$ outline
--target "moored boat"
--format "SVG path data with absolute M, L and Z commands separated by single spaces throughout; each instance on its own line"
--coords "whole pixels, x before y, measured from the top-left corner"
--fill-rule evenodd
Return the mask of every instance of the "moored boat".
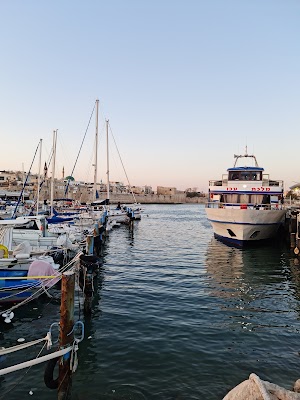
M 264 169 L 259 167 L 255 155 L 248 155 L 247 152 L 243 155 L 235 155 L 235 162 L 233 167 L 228 169 L 226 174 L 223 175 L 221 180 L 209 181 L 209 198 L 206 208 L 206 212 L 208 219 L 212 225 L 215 237 L 227 243 L 239 246 L 243 246 L 250 243 L 258 242 L 275 237 L 285 218 L 285 210 L 283 204 L 283 181 L 279 180 L 271 180 L 268 174 L 264 174 Z M 254 160 L 254 166 L 237 166 L 238 161 L 244 158 Z

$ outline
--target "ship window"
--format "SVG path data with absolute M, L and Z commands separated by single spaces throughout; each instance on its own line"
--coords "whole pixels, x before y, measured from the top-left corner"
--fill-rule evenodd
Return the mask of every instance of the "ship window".
M 270 195 L 265 195 L 264 194 L 262 203 L 265 204 L 270 204 L 271 200 L 270 202 L 271 198 L 270 200 Z
M 236 237 L 235 233 L 230 229 L 227 229 L 227 230 L 231 237 Z
M 224 204 L 225 203 L 228 203 L 228 196 L 229 195 L 226 194 L 222 195 L 223 199 Z
M 238 202 L 244 204 L 249 203 L 249 199 L 250 195 L 246 194 L 241 194 L 240 197 L 240 201 Z
M 231 171 L 229 174 L 229 180 L 238 180 L 240 179 L 239 172 L 237 171 Z
M 251 197 L 251 203 L 254 204 L 262 204 L 263 196 L 264 195 L 253 194 L 249 196 Z
M 239 203 L 239 195 L 237 194 L 228 194 L 227 197 L 227 201 L 225 202 L 234 204 L 236 203 Z
M 257 171 L 254 172 L 254 170 L 251 174 L 251 180 L 261 180 L 261 172 Z
M 241 180 L 250 180 L 250 173 L 248 172 L 242 172 L 241 175 Z
M 260 232 L 261 231 L 255 231 L 251 234 L 250 239 L 256 238 Z

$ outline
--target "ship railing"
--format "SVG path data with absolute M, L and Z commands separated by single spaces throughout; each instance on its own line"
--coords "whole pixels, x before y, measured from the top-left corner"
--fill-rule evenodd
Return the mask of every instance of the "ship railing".
M 226 203 L 214 201 L 212 201 L 205 204 L 206 208 L 216 208 L 231 209 L 235 209 L 264 210 L 282 210 L 285 208 L 283 204 L 279 203 L 263 204 L 256 204 L 250 203 L 246 204 L 238 203 Z
M 210 180 L 209 182 L 209 186 L 222 186 L 222 180 Z
M 222 177 L 222 179 L 218 180 L 210 180 L 209 182 L 209 186 L 226 186 L 228 183 L 228 174 L 223 174 Z
M 223 174 L 222 177 L 222 185 L 225 186 L 228 184 L 228 174 Z
M 282 187 L 283 189 L 283 180 L 273 180 L 269 179 L 269 175 L 267 174 L 263 174 L 262 185 L 263 186 L 271 186 Z

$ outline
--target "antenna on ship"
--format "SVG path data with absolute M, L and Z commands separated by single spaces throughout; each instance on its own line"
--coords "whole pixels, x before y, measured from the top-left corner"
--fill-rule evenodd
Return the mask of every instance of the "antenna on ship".
M 249 155 L 248 152 L 248 148 L 247 143 L 245 149 L 245 154 L 243 155 L 238 155 L 234 154 L 235 161 L 234 163 L 234 167 L 236 167 L 237 162 L 239 158 L 249 158 L 247 157 L 253 158 L 255 165 L 255 167 L 259 167 L 258 164 L 256 157 L 253 155 Z

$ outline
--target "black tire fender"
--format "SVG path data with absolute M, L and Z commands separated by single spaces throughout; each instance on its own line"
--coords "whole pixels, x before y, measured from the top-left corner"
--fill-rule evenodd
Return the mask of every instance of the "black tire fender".
M 59 356 L 48 361 L 45 368 L 44 375 L 44 380 L 46 387 L 48 387 L 50 389 L 57 389 L 59 385 L 59 381 L 58 376 L 55 380 L 53 376 L 55 367 L 59 359 Z

